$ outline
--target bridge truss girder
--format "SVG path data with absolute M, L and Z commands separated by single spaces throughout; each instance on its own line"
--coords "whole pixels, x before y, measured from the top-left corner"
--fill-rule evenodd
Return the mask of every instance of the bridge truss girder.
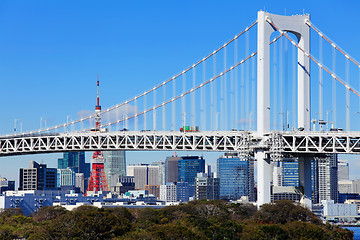
M 207 151 L 239 152 L 248 147 L 249 132 L 196 132 L 192 133 L 170 132 L 134 132 L 131 131 L 127 132 L 93 133 L 54 134 L 50 135 L 29 136 L 19 137 L 0 138 L 0 156 L 6 156 L 28 154 L 41 153 L 76 151 L 138 150 L 151 151 Z
M 39 135 L 17 136 L 0 137 L 0 156 L 10 156 L 17 155 L 75 151 L 139 150 L 142 151 L 207 151 L 230 152 L 237 152 L 249 155 L 253 155 L 255 150 L 261 150 L 277 159 L 270 159 L 276 161 L 283 154 L 295 156 L 300 155 L 311 155 L 318 156 L 331 153 L 342 154 L 360 154 L 360 132 L 275 132 L 266 136 L 259 137 L 256 132 L 238 131 L 233 131 L 185 132 L 187 133 L 173 131 L 155 132 L 149 131 L 149 132 L 127 131 L 129 132 L 87 133 L 43 134 Z
M 282 137 L 283 147 L 282 152 L 287 153 L 295 153 L 300 154 L 304 153 L 309 154 L 326 154 L 330 153 L 343 154 L 360 154 L 360 132 L 321 132 L 299 133 L 283 132 Z

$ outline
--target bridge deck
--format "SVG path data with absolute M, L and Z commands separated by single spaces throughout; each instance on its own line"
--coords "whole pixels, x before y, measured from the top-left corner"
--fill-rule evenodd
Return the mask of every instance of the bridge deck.
M 221 151 L 252 152 L 256 149 L 263 149 L 270 153 L 274 151 L 293 154 L 324 154 L 329 153 L 360 154 L 360 132 L 303 132 L 299 131 L 279 132 L 272 132 L 263 136 L 258 136 L 256 132 L 240 131 L 179 132 L 175 131 L 148 131 L 144 132 L 136 131 L 120 131 L 118 132 L 92 132 L 31 135 L 22 135 L 0 137 L 0 156 L 7 156 L 29 154 L 73 151 L 120 150 L 143 150 L 147 151 L 151 150 L 162 151 L 166 150 L 173 151 Z

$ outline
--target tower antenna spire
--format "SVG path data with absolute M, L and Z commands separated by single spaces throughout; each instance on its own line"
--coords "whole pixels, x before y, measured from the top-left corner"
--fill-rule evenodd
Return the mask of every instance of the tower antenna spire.
M 97 107 L 100 107 L 101 110 L 101 107 L 99 103 L 99 74 L 97 74 Z
M 91 175 L 89 180 L 89 184 L 86 191 L 85 196 L 87 196 L 91 191 L 91 193 L 95 193 L 99 191 L 109 191 L 105 174 L 104 165 L 105 160 L 104 159 L 103 152 L 101 151 L 96 151 L 93 153 L 93 157 L 91 162 L 92 164 Z M 95 107 L 95 114 L 96 112 L 95 121 L 95 131 L 100 133 L 101 129 L 101 107 L 99 103 L 99 74 L 97 74 L 97 104 Z
M 100 131 L 101 123 L 101 116 L 100 111 L 101 113 L 101 107 L 99 103 L 99 74 L 97 74 L 97 105 L 95 107 L 95 111 L 96 115 L 95 120 L 95 129 L 96 131 Z

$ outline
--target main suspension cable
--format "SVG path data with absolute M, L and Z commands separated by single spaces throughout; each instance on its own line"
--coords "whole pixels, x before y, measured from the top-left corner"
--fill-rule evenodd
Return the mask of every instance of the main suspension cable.
M 275 29 L 285 36 L 290 42 L 300 50 L 309 58 L 313 61 L 321 68 L 328 73 L 335 79 L 343 85 L 349 90 L 356 94 L 359 98 L 360 97 L 360 93 L 355 89 L 353 88 L 343 80 L 330 70 L 321 63 L 314 57 L 309 53 L 307 52 L 302 48 L 293 40 L 288 36 L 286 32 L 279 29 L 271 20 L 267 18 L 268 23 L 272 25 Z
M 101 127 L 105 127 L 125 121 L 140 116 L 164 106 L 180 98 L 182 98 L 200 88 L 201 88 L 210 83 L 229 72 L 233 70 L 238 66 L 244 63 L 248 60 L 253 57 L 257 54 L 257 51 L 245 58 L 235 65 L 231 67 L 225 71 L 205 82 L 204 82 L 198 86 L 173 98 L 156 106 L 155 106 L 144 111 L 113 122 L 102 125 Z M 271 44 L 275 42 L 283 36 L 285 34 L 280 34 L 280 35 L 272 40 L 269 44 Z
M 332 47 L 333 47 L 341 53 L 348 59 L 351 61 L 360 68 L 360 63 L 357 61 L 346 52 L 342 49 L 333 41 L 322 32 L 316 27 L 315 27 L 313 23 L 311 23 L 309 19 L 308 21 L 307 19 L 306 24 L 314 30 L 324 39 L 332 45 Z
M 183 75 L 200 64 L 204 62 L 211 57 L 216 54 L 221 50 L 247 32 L 258 23 L 255 21 L 248 27 L 240 33 L 217 49 L 210 54 L 191 66 L 171 78 L 167 80 L 147 91 L 133 98 L 122 103 L 116 105 L 105 110 L 100 112 L 99 114 L 104 114 L 130 103 L 146 95 L 171 82 L 177 78 Z M 70 125 L 73 125 L 77 123 L 82 122 L 95 117 L 96 115 L 94 114 L 87 117 L 79 119 L 80 120 L 73 121 L 56 126 L 48 128 L 30 132 L 31 133 L 38 133 L 45 132 L 61 128 L 64 128 Z

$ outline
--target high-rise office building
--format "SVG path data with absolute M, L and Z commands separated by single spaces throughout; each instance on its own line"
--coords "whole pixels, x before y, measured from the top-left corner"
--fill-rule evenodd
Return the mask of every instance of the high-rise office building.
M 87 188 L 87 184 L 90 177 L 90 163 L 86 163 L 85 160 L 85 153 L 83 152 L 66 152 L 64 153 L 63 154 L 63 158 L 59 158 L 58 161 L 58 169 L 65 169 L 69 168 L 71 169 L 76 173 L 84 173 L 84 186 L 85 190 Z
M 161 166 L 151 165 L 149 165 L 147 175 L 148 175 L 147 180 L 147 184 L 145 185 L 160 185 L 160 170 Z
M 55 190 L 57 187 L 56 181 L 57 179 L 57 168 L 47 168 L 47 164 L 39 164 L 34 161 L 30 161 L 28 167 L 29 168 L 20 168 L 19 185 L 19 190 Z
M 148 184 L 148 164 L 140 164 L 136 165 L 128 165 L 127 168 L 127 174 L 128 176 L 132 176 L 134 177 L 135 189 L 144 189 L 144 186 Z
M 348 164 L 347 160 L 338 160 L 338 180 L 340 181 L 345 180 L 349 180 L 349 162 Z
M 243 196 L 247 196 L 250 201 L 255 201 L 254 180 L 254 167 L 252 159 L 241 159 L 237 154 L 231 153 L 227 153 L 222 157 L 217 158 L 217 176 L 220 180 L 220 198 L 229 199 L 234 200 L 239 199 Z
M 165 163 L 161 161 L 157 161 L 159 162 L 155 162 L 151 163 L 151 166 L 157 166 L 159 169 L 159 183 L 160 185 L 164 185 L 165 183 Z
M 323 200 L 333 200 L 336 204 L 338 201 L 338 165 L 337 154 L 328 154 L 328 157 L 318 159 L 314 161 L 314 165 L 315 172 L 317 169 L 317 176 L 318 180 L 318 184 L 317 189 L 312 190 L 318 195 L 318 199 L 313 199 L 314 203 L 319 203 Z
M 166 158 L 165 165 L 165 181 L 166 183 L 171 182 L 177 182 L 178 180 L 178 162 L 180 159 L 180 157 L 174 156 Z
M 195 183 L 195 178 L 197 177 L 197 173 L 204 173 L 205 171 L 205 159 L 201 157 L 197 156 L 182 156 L 178 161 L 178 181 L 181 182 L 188 182 L 189 184 L 194 185 Z
M 85 163 L 85 153 L 83 152 L 67 152 L 63 153 L 63 158 L 59 158 L 58 161 L 58 169 L 65 169 L 69 168 L 73 170 L 76 173 L 83 173 L 86 175 L 85 173 L 88 173 L 90 176 L 90 169 L 87 171 Z
M 159 177 L 159 166 L 154 166 L 147 164 L 139 164 L 137 165 L 128 165 L 127 170 L 128 176 L 132 176 L 134 177 L 135 187 L 137 189 L 144 189 L 145 185 L 160 185 L 159 182 L 160 178 Z
M 206 199 L 211 200 L 220 199 L 220 183 L 219 178 L 215 178 L 211 176 L 210 176 L 206 173 L 198 173 L 196 178 L 195 181 L 195 199 L 199 200 L 200 199 Z
M 105 160 L 104 165 L 105 173 L 108 185 L 110 187 L 115 185 L 118 176 L 126 176 L 126 158 L 125 151 L 104 151 L 103 154 Z
M 57 187 L 67 186 L 71 186 L 75 187 L 75 173 L 72 169 L 68 168 L 66 169 L 57 169 Z

